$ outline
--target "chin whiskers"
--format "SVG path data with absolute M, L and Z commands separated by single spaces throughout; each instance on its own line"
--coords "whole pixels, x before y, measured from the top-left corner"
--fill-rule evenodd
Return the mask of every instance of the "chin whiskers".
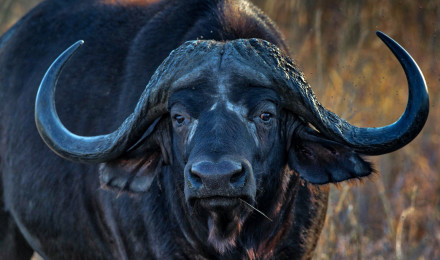
M 244 200 L 240 198 L 238 199 L 245 204 L 247 206 L 253 210 L 254 210 L 259 213 L 271 222 L 272 222 L 274 221 L 261 211 L 256 208 Z

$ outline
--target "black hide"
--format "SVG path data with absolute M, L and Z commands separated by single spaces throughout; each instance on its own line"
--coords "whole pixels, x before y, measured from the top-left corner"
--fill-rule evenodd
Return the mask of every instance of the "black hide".
M 232 75 L 234 71 L 226 65 L 234 63 L 234 55 L 221 54 L 232 61 L 213 63 L 222 70 L 211 70 L 200 84 L 186 87 L 187 92 L 173 92 L 168 103 L 169 112 L 158 119 L 141 140 L 134 140 L 135 145 L 119 158 L 100 164 L 78 164 L 59 158 L 46 146 L 38 135 L 34 121 L 34 101 L 38 86 L 47 68 L 62 51 L 80 38 L 86 43 L 70 60 L 60 77 L 56 94 L 57 110 L 62 122 L 73 132 L 82 135 L 106 134 L 116 129 L 133 110 L 142 92 L 157 68 L 171 52 L 189 40 L 215 40 L 220 47 L 235 39 L 259 38 L 278 46 L 278 52 L 288 55 L 287 48 L 274 24 L 254 6 L 246 1 L 210 0 L 116 1 L 80 0 L 48 0 L 36 7 L 0 39 L 0 157 L 2 178 L 0 184 L 0 259 L 28 259 L 33 249 L 47 259 L 310 259 L 326 216 L 328 187 L 314 188 L 306 180 L 318 183 L 337 182 L 370 174 L 372 167 L 351 149 L 319 135 L 297 116 L 287 111 L 277 102 L 281 93 L 227 76 L 227 100 L 246 109 L 245 115 L 230 109 L 227 102 L 215 106 L 219 74 Z M 222 177 L 207 179 L 203 174 L 224 174 L 231 174 L 233 185 L 246 187 L 246 191 L 215 188 Z M 202 200 L 214 189 L 222 204 L 226 195 L 238 194 L 228 206 L 215 205 L 216 201 Z M 197 190 L 185 183 L 188 175 L 210 188 Z M 207 63 L 206 56 L 187 65 Z M 199 124 L 193 134 L 190 127 L 196 118 Z M 248 131 L 250 125 L 256 125 L 254 135 Z M 254 46 L 268 44 L 253 39 Z M 225 155 L 235 158 L 225 162 Z M 292 67 L 298 77 L 303 75 Z M 265 216 L 249 206 L 258 208 Z

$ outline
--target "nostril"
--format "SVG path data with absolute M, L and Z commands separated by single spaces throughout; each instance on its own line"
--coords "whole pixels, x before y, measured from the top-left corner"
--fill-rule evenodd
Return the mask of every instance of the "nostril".
M 190 177 L 192 181 L 193 182 L 201 185 L 202 184 L 202 180 L 200 176 L 191 171 L 190 173 Z
M 197 189 L 201 188 L 201 187 L 203 183 L 202 179 L 199 172 L 192 166 L 189 170 L 188 179 L 192 186 Z
M 232 175 L 230 179 L 230 183 L 235 186 L 240 186 L 244 184 L 245 180 L 245 174 L 246 172 L 244 168 L 243 168 L 239 171 L 238 171 Z

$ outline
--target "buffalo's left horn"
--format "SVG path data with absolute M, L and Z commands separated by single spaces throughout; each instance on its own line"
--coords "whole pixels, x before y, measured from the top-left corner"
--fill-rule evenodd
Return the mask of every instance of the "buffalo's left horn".
M 55 94 L 55 87 L 62 68 L 75 52 L 83 43 L 83 41 L 78 41 L 66 50 L 55 60 L 47 71 L 41 83 L 37 94 L 35 108 L 35 117 L 37 128 L 44 142 L 55 152 L 62 157 L 74 161 L 95 163 L 107 161 L 115 158 L 123 153 L 140 138 L 151 123 L 163 113 L 164 107 L 159 104 L 152 105 L 149 98 L 143 99 L 139 102 L 135 110 L 122 124 L 117 130 L 109 134 L 89 137 L 79 136 L 74 134 L 64 127 L 59 118 L 56 111 L 54 98 Z M 147 96 L 152 89 L 147 89 L 142 96 Z
M 387 126 L 375 128 L 363 128 L 352 125 L 326 109 L 317 101 L 311 90 L 302 92 L 307 104 L 303 112 L 304 116 L 322 133 L 338 141 L 346 144 L 362 154 L 371 155 L 377 155 L 392 152 L 404 146 L 414 139 L 422 129 L 427 119 L 429 111 L 429 97 L 427 87 L 422 73 L 416 63 L 403 47 L 386 35 L 378 31 L 377 35 L 388 47 L 399 61 L 402 66 L 407 78 L 408 84 L 408 100 L 406 109 L 402 116 L 394 123 Z M 293 107 L 293 110 L 298 108 Z

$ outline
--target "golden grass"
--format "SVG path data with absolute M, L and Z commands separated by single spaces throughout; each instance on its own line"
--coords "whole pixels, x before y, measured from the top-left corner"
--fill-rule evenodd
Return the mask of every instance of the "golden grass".
M 370 157 L 379 173 L 378 177 L 361 185 L 351 186 L 344 184 L 338 189 L 332 188 L 327 220 L 314 259 L 440 259 L 440 110 L 438 101 L 440 97 L 440 0 L 416 1 L 412 0 L 332 1 L 310 1 L 292 0 L 288 1 L 254 0 L 279 26 L 285 35 L 293 57 L 303 69 L 319 100 L 328 108 L 358 126 L 381 126 L 395 121 L 404 110 L 407 97 L 406 80 L 399 63 L 375 35 L 375 30 L 381 30 L 402 44 L 418 63 L 424 74 L 429 87 L 431 102 L 430 116 L 424 130 L 412 143 L 397 152 L 377 157 Z M 39 0 L 6 0 L 0 4 L 0 33 Z

